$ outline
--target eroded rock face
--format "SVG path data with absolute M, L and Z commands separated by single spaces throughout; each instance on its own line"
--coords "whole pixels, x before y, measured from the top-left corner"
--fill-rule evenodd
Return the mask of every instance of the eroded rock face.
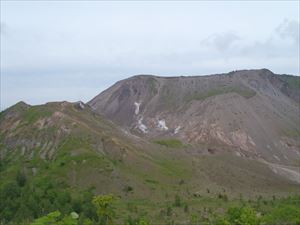
M 291 76 L 274 75 L 271 71 L 265 69 L 261 70 L 237 71 L 226 74 L 206 76 L 182 77 L 163 77 L 140 75 L 119 82 L 97 96 L 88 103 L 94 111 L 103 115 L 133 133 L 149 139 L 164 138 L 177 138 L 186 143 L 193 144 L 203 143 L 217 149 L 221 146 L 227 146 L 227 149 L 237 151 L 241 156 L 248 155 L 264 158 L 273 161 L 290 162 L 292 158 L 298 156 L 299 151 L 295 151 L 293 146 L 299 145 L 299 139 L 286 135 L 283 131 L 288 130 L 297 133 L 299 129 L 298 125 L 298 106 L 295 101 L 296 97 L 300 97 L 299 90 L 292 89 L 288 91 L 290 79 L 298 79 Z M 298 143 L 292 146 L 283 141 L 276 143 L 285 138 L 290 138 Z
M 231 133 L 232 144 L 239 147 L 243 150 L 248 151 L 252 149 L 255 149 L 255 144 L 251 137 L 246 132 L 241 130 L 238 130 Z
M 60 151 L 66 151 L 66 155 L 75 156 L 92 149 L 101 154 L 106 155 L 114 159 L 119 160 L 126 156 L 126 148 L 124 143 L 120 143 L 117 138 L 113 138 L 114 135 L 118 137 L 119 131 L 108 121 L 104 120 L 91 111 L 90 107 L 80 102 L 73 103 L 63 102 L 55 102 L 37 106 L 29 106 L 24 103 L 20 103 L 4 111 L 0 118 L 0 136 L 2 137 L 0 141 L 0 158 L 4 158 L 11 154 L 20 155 L 29 160 L 37 158 L 47 161 L 55 160 Z

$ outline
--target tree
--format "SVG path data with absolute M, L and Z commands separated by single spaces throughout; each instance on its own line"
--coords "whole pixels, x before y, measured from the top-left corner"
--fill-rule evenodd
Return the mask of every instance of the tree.
M 64 217 L 60 222 L 59 220 L 58 225 L 78 225 L 78 221 L 77 221 L 79 217 L 79 216 L 76 212 L 72 212 L 72 213 L 69 214 L 71 215 Z
M 146 219 L 142 218 L 140 218 L 137 223 L 137 225 L 149 225 L 149 223 Z
M 49 213 L 48 215 L 41 217 L 37 219 L 32 223 L 29 225 L 48 225 L 56 223 L 58 219 L 61 215 L 62 214 L 58 211 L 54 211 L 56 212 Z
M 233 224 L 240 225 L 258 225 L 260 221 L 259 222 L 259 218 L 256 216 L 257 212 L 252 208 L 247 206 L 245 207 L 240 208 L 236 207 L 230 208 L 227 213 L 229 222 Z
M 241 212 L 240 221 L 241 224 L 246 225 L 258 225 L 259 223 L 259 218 L 255 215 L 257 215 L 257 213 L 253 208 L 249 207 L 244 207 Z
M 59 211 L 55 211 L 53 212 L 48 214 L 48 215 L 41 217 L 37 219 L 32 223 L 29 225 L 78 225 L 78 219 L 79 217 L 77 213 L 73 212 L 69 215 L 62 218 L 61 219 L 61 214 Z
M 98 216 L 99 216 L 100 220 L 103 225 L 112 225 L 113 223 L 113 219 L 115 215 L 115 212 L 113 207 L 113 203 L 115 199 L 113 195 L 109 194 L 110 195 L 99 195 L 94 197 L 92 202 L 96 208 Z

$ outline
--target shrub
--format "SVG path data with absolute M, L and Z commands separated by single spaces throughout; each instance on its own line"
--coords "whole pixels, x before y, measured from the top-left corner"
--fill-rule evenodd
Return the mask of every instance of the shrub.
M 231 225 L 231 224 L 226 218 L 222 217 L 218 218 L 214 221 L 214 223 L 216 225 Z
M 94 197 L 92 203 L 93 201 L 94 206 L 96 207 L 97 213 L 103 225 L 109 225 L 113 224 L 113 219 L 115 215 L 115 211 L 114 210 L 113 205 L 112 205 L 115 199 L 113 195 L 99 195 Z
M 124 192 L 128 193 L 133 191 L 133 187 L 129 186 L 125 186 L 123 189 Z
M 24 172 L 19 171 L 17 174 L 16 178 L 17 184 L 21 187 L 25 186 L 27 180 L 25 175 Z
M 218 196 L 219 199 L 223 199 L 226 203 L 228 200 L 228 196 L 225 194 L 223 194 L 219 193 Z
M 48 214 L 48 215 L 41 217 L 37 219 L 32 223 L 29 225 L 77 225 L 78 223 L 78 221 L 77 221 L 79 217 L 77 213 L 73 212 L 69 215 L 64 217 L 61 217 L 61 213 L 59 211 L 55 211 L 53 212 Z
M 165 139 L 161 140 L 157 140 L 153 142 L 156 143 L 157 143 L 157 144 L 172 148 L 178 148 L 183 147 L 183 145 L 181 141 L 177 139 Z
M 269 213 L 265 216 L 264 215 L 263 221 L 268 224 L 288 224 L 299 225 L 300 223 L 300 210 L 299 206 L 293 205 L 280 205 L 275 208 Z
M 175 195 L 174 204 L 175 207 L 180 207 L 181 205 L 181 200 L 179 196 L 177 195 Z
M 258 217 L 257 216 L 257 212 L 252 208 L 247 206 L 245 207 L 240 207 L 242 208 L 237 207 L 229 208 L 228 212 L 227 213 L 228 221 L 233 224 L 238 225 L 258 225 L 260 222 Z
M 167 216 L 171 216 L 172 214 L 172 210 L 171 206 L 168 206 L 167 209 L 167 214 L 166 212 Z
M 187 213 L 188 213 L 189 210 L 187 202 L 184 206 L 184 212 Z

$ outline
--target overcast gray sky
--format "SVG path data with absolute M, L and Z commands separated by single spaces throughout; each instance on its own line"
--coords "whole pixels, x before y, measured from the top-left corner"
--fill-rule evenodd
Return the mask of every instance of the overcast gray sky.
M 176 75 L 197 75 L 227 72 L 238 69 L 267 68 L 277 73 L 285 73 L 299 75 L 299 1 L 255 1 L 251 2 L 233 1 L 189 1 L 139 1 L 73 1 L 52 2 L 48 1 L 1 1 L 1 99 L 0 108 L 3 109 L 22 100 L 30 104 L 40 104 L 50 101 L 59 101 L 63 100 L 74 101 L 80 100 L 87 101 L 118 80 L 137 74 Z

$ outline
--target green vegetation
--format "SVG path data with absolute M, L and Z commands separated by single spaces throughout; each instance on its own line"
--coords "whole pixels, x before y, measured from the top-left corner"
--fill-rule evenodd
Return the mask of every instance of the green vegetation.
M 215 208 L 209 208 L 199 205 L 197 209 L 190 212 L 187 203 L 183 204 L 177 204 L 180 199 L 180 197 L 176 194 L 174 207 L 167 205 L 166 211 L 162 208 L 159 213 L 159 218 L 163 219 L 159 223 L 163 221 L 167 224 L 177 224 L 184 220 L 190 224 L 228 225 L 257 225 L 261 224 L 268 225 L 283 225 L 281 224 L 298 225 L 300 222 L 300 197 L 291 197 L 279 200 L 265 200 L 261 197 L 254 201 L 249 201 L 248 203 L 235 201 L 229 204 L 229 206 L 224 210 L 223 205 L 216 206 Z M 57 210 L 39 218 L 34 220 L 30 225 L 90 225 L 111 225 L 115 224 L 134 225 L 154 225 L 158 223 L 150 220 L 144 213 L 136 216 L 130 214 L 122 223 L 117 218 L 122 214 L 115 203 L 116 199 L 113 195 L 98 195 L 93 198 L 92 202 L 96 213 L 93 218 L 83 218 L 82 214 L 74 212 L 64 214 Z M 182 206 L 184 210 L 184 214 L 179 214 L 179 210 Z M 156 208 L 160 206 L 157 204 Z M 219 210 L 221 206 L 222 211 Z
M 47 215 L 37 219 L 32 223 L 29 225 L 76 225 L 78 224 L 77 220 L 79 216 L 78 215 L 76 212 L 73 212 L 68 216 L 61 217 L 61 213 L 59 211 L 55 211 L 55 212 L 50 213 Z
M 182 142 L 180 140 L 176 139 L 163 139 L 159 140 L 155 140 L 154 143 L 165 146 L 171 148 L 182 148 L 183 146 Z
M 299 205 L 289 205 L 291 204 L 284 205 L 286 204 L 281 204 L 279 205 L 274 207 L 274 209 L 268 214 L 264 216 L 264 220 L 266 224 L 287 224 L 288 222 L 291 224 L 300 224 L 300 209 Z
M 76 212 L 72 212 L 68 215 L 63 216 L 60 212 L 61 211 L 56 211 L 52 212 L 45 216 L 41 217 L 37 219 L 32 223 L 29 225 L 75 225 L 82 224 L 89 225 L 87 224 L 108 225 L 113 225 L 113 220 L 115 213 L 114 209 L 112 206 L 112 204 L 114 200 L 114 196 L 112 195 L 98 195 L 93 198 L 92 202 L 96 210 L 96 214 L 93 217 L 93 219 L 87 218 L 83 220 L 79 220 L 79 216 Z
M 82 110 L 79 116 L 70 105 L 63 108 L 64 116 L 59 119 L 59 123 L 48 123 L 37 129 L 34 122 L 55 111 L 54 105 L 46 105 L 51 108 L 47 113 L 45 107 L 36 107 L 33 111 L 25 109 L 21 112 L 26 114 L 26 121 L 21 121 L 10 138 L 0 137 L 1 160 L 0 165 L 0 225 L 7 225 L 103 225 L 119 225 L 223 224 L 299 224 L 300 196 L 284 198 L 279 196 L 282 192 L 272 198 L 247 196 L 249 190 L 257 187 L 269 194 L 280 189 L 262 189 L 273 182 L 264 183 L 254 175 L 265 170 L 259 168 L 260 164 L 244 159 L 237 160 L 227 155 L 213 156 L 185 157 L 181 141 L 176 139 L 166 139 L 155 141 L 156 145 L 143 151 L 121 138 L 111 125 L 95 119 Z M 239 198 L 233 196 L 235 185 L 246 195 Z M 232 186 L 225 190 L 217 189 L 228 183 Z M 294 186 L 288 186 L 292 196 Z M 286 186 L 278 186 L 287 191 Z M 250 168 L 256 168 L 255 173 Z
M 149 82 L 149 85 L 152 96 L 153 95 L 157 94 L 158 90 L 157 89 L 157 80 L 156 82 L 155 78 L 149 77 L 147 81 Z
M 189 179 L 185 178 L 188 174 L 182 170 L 182 165 L 176 161 L 161 160 L 155 163 L 161 166 L 161 171 L 167 172 L 170 177 L 176 176 L 182 178 L 174 183 L 178 191 L 174 193 L 170 187 L 161 184 L 161 180 L 157 180 L 150 176 L 144 179 L 148 185 L 162 187 L 167 196 L 160 197 L 142 198 L 114 195 L 103 195 L 97 196 L 94 188 L 82 189 L 71 186 L 55 175 L 57 170 L 62 170 L 76 162 L 76 166 L 80 167 L 80 155 L 73 156 L 75 161 L 68 161 L 63 151 L 61 157 L 66 163 L 62 167 L 58 158 L 51 163 L 45 162 L 38 167 L 45 172 L 32 177 L 24 167 L 16 165 L 9 167 L 6 160 L 1 163 L 6 172 L 8 167 L 11 171 L 8 176 L 14 179 L 2 179 L 0 185 L 0 224 L 21 225 L 61 225 L 110 225 L 114 224 L 133 225 L 181 224 L 185 221 L 195 224 L 247 224 L 252 225 L 261 224 L 272 225 L 288 223 L 294 225 L 299 224 L 300 206 L 300 196 L 284 198 L 276 197 L 268 198 L 260 197 L 247 199 L 242 196 L 236 199 L 230 196 L 225 192 L 215 192 L 211 188 L 202 195 L 193 195 L 185 188 Z M 121 188 L 120 192 L 126 192 L 138 191 L 136 187 L 127 186 Z M 65 144 L 66 150 L 70 143 Z M 79 145 L 80 141 L 75 143 Z
M 24 120 L 28 122 L 29 123 L 33 123 L 37 121 L 38 119 L 51 116 L 53 112 L 47 108 L 38 106 L 32 106 L 26 110 L 24 114 Z
M 164 85 L 161 89 L 161 96 L 163 104 L 164 105 L 160 106 L 170 110 L 175 109 L 176 109 L 177 105 L 176 98 L 174 98 L 174 90 L 173 90 L 168 86 Z
M 175 207 L 180 207 L 182 205 L 181 200 L 179 195 L 175 195 L 175 199 L 174 204 Z
M 257 225 L 260 223 L 260 219 L 258 216 L 256 210 L 248 206 L 244 206 L 242 207 L 235 207 L 229 208 L 226 215 L 225 214 L 225 218 L 222 219 L 225 224 L 228 223 L 227 224 L 246 225 Z
M 293 130 L 283 130 L 282 134 L 283 132 L 283 136 L 284 135 L 288 137 L 293 137 L 291 138 L 296 137 L 300 137 L 300 130 L 295 129 Z
M 255 96 L 256 92 L 252 90 L 247 88 L 235 87 L 228 86 L 225 86 L 221 87 L 215 88 L 205 92 L 201 91 L 202 92 L 197 92 L 186 97 L 186 101 L 189 102 L 193 100 L 200 100 L 202 101 L 210 97 L 211 97 L 228 93 L 236 93 L 245 98 L 247 98 L 247 99 L 252 97 Z
M 14 224 L 29 224 L 25 222 L 57 210 L 65 214 L 71 211 L 75 211 L 83 216 L 83 218 L 92 217 L 95 215 L 95 210 L 93 207 L 91 202 L 93 195 L 91 190 L 80 192 L 75 191 L 71 189 L 64 183 L 47 178 L 47 177 L 38 179 L 35 183 L 26 183 L 26 184 L 18 182 L 18 175 L 15 181 L 11 181 L 1 186 L 0 193 L 1 193 L 0 200 L 0 223 L 6 224 L 10 221 L 14 221 Z M 56 221 L 56 217 L 57 213 L 49 215 Z M 40 221 L 48 220 L 45 218 Z
M 98 216 L 100 217 L 101 224 L 106 225 L 113 225 L 113 219 L 115 216 L 115 212 L 112 206 L 112 204 L 114 200 L 114 196 L 112 195 L 105 195 L 101 196 L 95 196 L 93 199 L 93 203 L 96 208 Z
M 300 91 L 300 78 L 296 76 L 282 75 L 277 77 L 280 79 L 281 79 L 281 80 L 286 82 L 290 88 Z
M 153 180 L 149 179 L 145 179 L 145 182 L 152 184 L 158 184 L 158 181 Z

